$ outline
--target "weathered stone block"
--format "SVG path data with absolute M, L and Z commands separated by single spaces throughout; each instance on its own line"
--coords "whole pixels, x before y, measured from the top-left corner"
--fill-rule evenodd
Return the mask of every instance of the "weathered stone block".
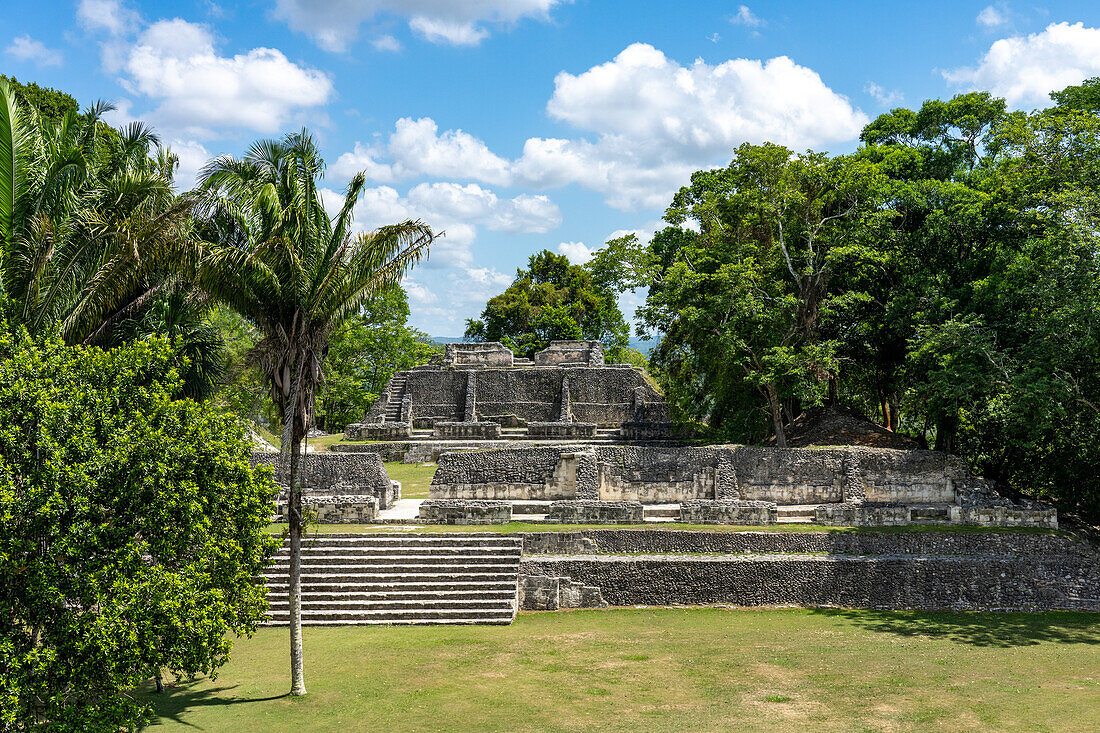
M 573 501 L 558 501 L 551 504 L 548 521 L 566 524 L 639 524 L 643 522 L 643 508 L 640 502 L 626 501 L 571 500 Z
M 836 526 L 900 526 L 911 524 L 910 507 L 901 505 L 877 504 L 860 504 L 843 503 L 821 505 L 815 508 L 815 523 Z
M 344 431 L 346 440 L 374 440 L 387 441 L 407 439 L 411 437 L 411 425 L 407 423 L 386 422 L 384 423 L 354 423 L 347 426 Z
M 512 505 L 507 501 L 462 499 L 458 500 L 444 499 L 429 499 L 421 503 L 419 510 L 419 517 L 427 522 L 435 524 L 467 525 L 506 524 L 512 520 Z
M 580 341 L 564 340 L 562 341 L 552 341 L 549 347 L 536 353 L 533 360 L 536 366 L 554 366 L 567 364 L 573 366 L 604 366 L 604 356 L 601 341 Z
M 501 439 L 501 427 L 499 423 L 493 422 L 472 422 L 458 421 L 448 422 L 435 422 L 433 429 L 433 436 L 442 439 Z
M 521 575 L 519 579 L 519 606 L 520 610 L 543 611 L 558 610 L 562 608 L 599 608 L 607 606 L 598 587 L 573 581 L 569 578 L 543 575 Z
M 975 506 L 950 506 L 951 521 L 958 524 L 1003 527 L 1040 527 L 1054 529 L 1058 528 L 1057 512 L 1052 508 L 1018 508 L 998 506 L 987 507 Z
M 374 496 L 364 495 L 336 495 L 330 496 L 311 495 L 303 497 L 303 510 L 307 520 L 322 524 L 360 524 L 373 522 L 377 516 L 378 502 Z M 277 501 L 275 521 L 282 522 L 288 521 L 288 504 L 285 498 Z
M 367 495 L 374 496 L 378 501 L 378 509 L 388 509 L 398 497 L 397 490 L 387 474 L 380 455 L 374 452 L 358 452 L 354 453 L 309 453 L 302 456 L 299 471 L 299 476 L 304 496 Z M 286 490 L 285 474 L 278 469 L 280 454 L 268 452 L 253 452 L 252 465 L 266 464 L 275 466 L 274 477 Z
M 778 515 L 777 505 L 773 502 L 713 500 L 689 500 L 680 503 L 680 517 L 682 522 L 694 524 L 715 524 L 760 525 L 776 523 Z
M 461 366 L 465 365 L 474 366 L 509 367 L 513 366 L 514 354 L 509 348 L 498 342 L 484 342 L 482 343 L 454 343 L 446 345 L 443 360 L 443 364 Z
M 585 438 L 596 436 L 596 423 L 560 422 L 532 422 L 527 425 L 529 437 L 548 438 Z
M 671 422 L 663 421 L 625 421 L 620 428 L 620 437 L 625 440 L 635 441 L 666 440 L 673 437 Z

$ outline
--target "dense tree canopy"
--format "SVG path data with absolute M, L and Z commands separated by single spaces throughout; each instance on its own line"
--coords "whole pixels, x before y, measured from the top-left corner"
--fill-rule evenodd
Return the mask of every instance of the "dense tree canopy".
M 351 317 L 335 331 L 331 339 L 324 369 L 324 382 L 318 392 L 318 427 L 329 432 L 339 432 L 348 424 L 362 419 L 380 395 L 394 373 L 426 362 L 442 348 L 431 342 L 428 335 L 406 326 L 409 311 L 407 295 L 401 287 L 393 285 L 366 303 L 360 313 Z
M 975 468 L 1007 489 L 1055 497 L 1100 514 L 1100 477 L 1094 468 L 1100 458 L 1100 384 L 1095 366 L 1100 358 L 1100 123 L 1089 100 L 1097 87 L 1093 80 L 1052 95 L 1060 106 L 1032 113 L 1007 112 L 1003 101 L 982 92 L 885 113 L 865 128 L 862 147 L 849 156 L 794 155 L 773 145 L 741 146 L 727 168 L 698 172 L 673 200 L 665 216 L 671 225 L 645 244 L 629 237 L 611 242 L 589 265 L 620 289 L 645 286 L 644 327 L 663 337 L 652 359 L 681 418 L 704 421 L 718 437 L 753 442 L 773 436 L 782 444 L 784 427 L 806 407 L 833 399 L 877 416 L 882 425 L 967 457 Z
M 251 448 L 239 421 L 190 400 L 174 400 L 180 382 L 173 352 L 162 339 L 143 339 L 120 348 L 69 347 L 52 338 L 32 340 L 23 329 L 12 329 L 0 327 L 0 508 L 0 694 L 0 728 L 7 730 L 110 731 L 139 727 L 150 715 L 128 692 L 163 668 L 179 674 L 213 674 L 227 659 L 230 633 L 247 634 L 255 628 L 266 606 L 263 584 L 257 581 L 274 543 L 266 533 L 275 487 L 268 474 L 250 467 Z
M 52 127 L 60 125 L 69 113 L 76 113 L 80 109 L 77 100 L 67 93 L 47 87 L 41 86 L 33 82 L 21 83 L 15 78 L 0 74 L 0 80 L 6 81 L 17 99 L 29 108 L 34 109 L 40 119 L 46 124 Z
M 567 257 L 544 250 L 530 257 L 527 270 L 519 269 L 513 282 L 503 293 L 489 300 L 479 320 L 468 320 L 465 336 L 477 341 L 500 341 L 522 357 L 531 358 L 535 352 L 547 347 L 552 340 L 579 339 L 602 341 L 610 359 L 618 361 L 628 344 L 629 331 L 612 290 L 604 283 L 597 281 L 590 270 L 570 263 Z

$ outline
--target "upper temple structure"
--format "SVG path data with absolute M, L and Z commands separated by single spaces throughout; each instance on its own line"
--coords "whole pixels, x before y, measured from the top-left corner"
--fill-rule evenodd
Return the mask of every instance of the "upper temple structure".
M 605 365 L 602 344 L 597 341 L 553 341 L 549 347 L 535 354 L 533 360 L 515 358 L 511 350 L 499 342 L 448 344 L 441 360 L 395 374 L 363 423 L 350 424 L 344 432 L 349 439 L 392 440 L 412 437 L 414 430 L 431 430 L 433 439 L 490 440 L 503 438 L 572 439 L 612 438 L 626 441 L 664 439 L 671 435 L 668 411 L 662 396 L 647 382 L 642 370 L 625 364 Z

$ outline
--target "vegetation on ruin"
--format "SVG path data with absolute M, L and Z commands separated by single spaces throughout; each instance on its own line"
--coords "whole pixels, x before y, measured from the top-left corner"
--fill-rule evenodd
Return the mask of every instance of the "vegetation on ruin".
M 664 217 L 669 225 L 646 243 L 627 235 L 597 252 L 589 267 L 622 289 L 648 287 L 642 330 L 662 337 L 651 358 L 674 411 L 682 420 L 705 423 L 711 439 L 784 445 L 785 428 L 806 408 L 832 402 L 849 405 L 937 449 L 959 454 L 1006 493 L 1021 492 L 1050 498 L 1092 517 L 1100 516 L 1100 387 L 1100 206 L 1096 186 L 1100 156 L 1100 119 L 1093 104 L 1100 82 L 1093 80 L 1052 95 L 1057 106 L 1031 113 L 1007 112 L 1003 100 L 975 92 L 884 114 L 864 129 L 861 148 L 851 155 L 795 154 L 774 144 L 742 145 L 727 167 L 697 172 L 673 200 Z
M 571 264 L 566 256 L 544 250 L 530 256 L 527 270 L 518 269 L 512 284 L 501 294 L 490 299 L 478 320 L 468 319 L 465 336 L 475 341 L 499 341 L 513 350 L 518 357 L 531 358 L 554 340 L 597 340 L 603 342 L 609 361 L 627 360 L 629 328 L 620 310 L 614 293 L 607 284 L 594 278 L 592 272 L 583 266 Z
M 163 730 L 393 730 L 423 731 L 728 730 L 788 731 L 795 730 L 1093 731 L 1100 727 L 1100 623 L 1094 614 L 929 613 L 896 611 L 758 609 L 651 609 L 523 613 L 508 627 L 453 627 L 309 628 L 305 636 L 314 656 L 310 697 L 288 698 L 280 670 L 286 631 L 262 628 L 251 640 L 239 642 L 218 680 L 184 681 L 161 696 L 139 694 L 156 705 Z

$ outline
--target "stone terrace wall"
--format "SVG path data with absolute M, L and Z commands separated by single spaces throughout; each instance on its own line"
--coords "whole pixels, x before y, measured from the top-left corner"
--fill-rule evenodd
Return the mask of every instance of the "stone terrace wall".
M 646 400 L 645 420 L 667 420 L 667 411 L 662 398 L 645 380 L 640 371 L 624 365 L 603 367 L 541 367 L 506 369 L 479 369 L 476 373 L 476 413 L 478 417 L 514 415 L 524 422 L 553 422 L 559 419 L 563 379 L 568 377 L 572 419 L 577 422 L 595 423 L 602 427 L 616 427 L 635 418 L 635 390 L 640 387 Z M 410 399 L 411 418 L 416 427 L 428 427 L 432 420 L 463 421 L 466 402 L 467 371 L 439 368 L 418 368 L 408 372 L 405 393 Z
M 570 363 L 575 364 L 579 363 L 591 366 L 602 366 L 604 362 L 604 356 L 601 341 L 592 341 L 565 340 L 551 342 L 549 347 L 536 353 L 533 360 L 535 365 L 554 365 Z
M 597 495 L 577 496 L 605 500 L 630 500 L 648 503 L 674 503 L 696 499 L 710 499 L 775 502 L 780 505 L 861 502 L 871 496 L 912 503 L 954 502 L 957 489 L 983 485 L 980 479 L 969 476 L 964 465 L 956 458 L 929 451 L 896 451 L 869 448 L 783 449 L 733 445 L 698 448 L 641 446 L 595 446 L 576 450 L 593 456 L 597 471 Z M 546 448 L 536 454 L 524 449 L 507 449 L 458 458 L 442 455 L 433 486 L 509 484 L 509 495 L 491 498 L 573 498 L 545 494 L 542 487 L 565 468 L 552 460 L 562 449 Z M 464 497 L 458 488 L 442 496 Z M 453 466 L 461 466 L 461 473 L 455 473 Z
M 499 342 L 481 342 L 479 343 L 454 343 L 446 344 L 443 359 L 444 363 L 454 365 L 509 367 L 513 366 L 514 356 L 510 349 Z
M 430 498 L 435 499 L 526 499 L 559 500 L 577 498 L 575 475 L 567 478 L 558 468 L 563 452 L 561 448 L 548 448 L 508 449 L 442 454 L 430 488 Z
M 1100 565 L 1100 552 L 1092 545 L 1067 535 L 1012 531 L 957 532 L 949 531 L 879 532 L 717 532 L 659 529 L 593 529 L 574 532 L 532 532 L 523 534 L 524 554 L 661 553 L 817 553 L 847 555 L 976 555 L 1014 557 L 1059 555 L 1078 558 L 1082 563 Z
M 1068 557 L 920 556 L 839 556 L 817 557 L 772 555 L 707 557 L 679 556 L 528 556 L 521 563 L 520 574 L 568 577 L 571 581 L 598 588 L 604 599 L 613 606 L 702 604 L 835 606 L 867 608 L 1038 610 L 1055 609 L 1100 610 L 1100 569 Z
M 300 465 L 301 480 L 304 494 L 324 496 L 359 495 L 369 495 L 377 497 L 379 509 L 389 508 L 398 497 L 397 490 L 388 476 L 380 456 L 374 453 L 303 453 Z M 252 465 L 276 465 L 279 453 L 253 452 Z M 286 489 L 278 470 L 274 477 Z

